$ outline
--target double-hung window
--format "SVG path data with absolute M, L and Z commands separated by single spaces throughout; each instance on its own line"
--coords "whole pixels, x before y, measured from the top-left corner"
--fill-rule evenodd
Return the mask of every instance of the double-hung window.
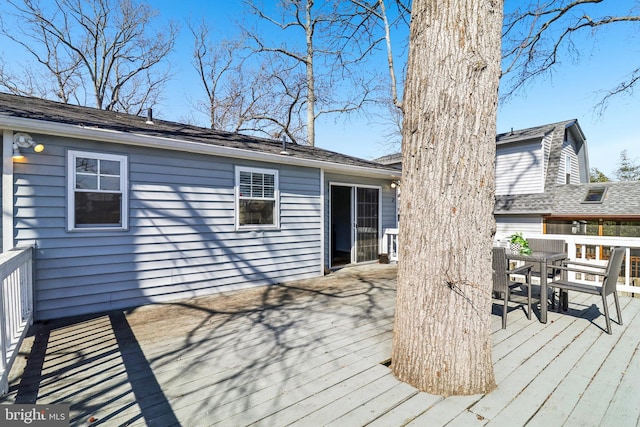
M 248 229 L 275 228 L 279 227 L 279 202 L 278 179 L 278 171 L 276 170 L 236 167 L 236 227 L 239 229 Z
M 126 229 L 128 225 L 127 192 L 127 157 L 119 155 L 73 151 L 68 151 L 68 230 L 91 229 Z

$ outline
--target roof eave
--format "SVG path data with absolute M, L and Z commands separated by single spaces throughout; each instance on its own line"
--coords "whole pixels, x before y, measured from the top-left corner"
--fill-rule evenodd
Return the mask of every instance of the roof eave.
M 494 210 L 494 215 L 539 215 L 544 216 L 551 215 L 551 212 L 547 210 L 542 211 L 526 210 L 509 211 L 499 210 Z
M 608 213 L 606 214 L 552 214 L 544 215 L 544 219 L 549 220 L 566 220 L 589 219 L 595 219 L 593 220 L 602 219 L 604 220 L 609 219 L 623 219 L 636 220 L 640 219 L 640 214 L 614 214 Z
M 348 172 L 352 175 L 393 179 L 399 177 L 398 171 L 335 163 L 319 160 L 307 159 L 279 154 L 274 154 L 204 143 L 174 139 L 170 138 L 123 132 L 92 127 L 10 116 L 0 115 L 0 127 L 9 128 L 15 131 L 39 133 L 62 137 L 83 138 L 119 144 L 155 148 L 242 159 L 268 162 L 281 164 L 285 162 L 292 165 L 317 168 L 327 171 L 342 172 Z

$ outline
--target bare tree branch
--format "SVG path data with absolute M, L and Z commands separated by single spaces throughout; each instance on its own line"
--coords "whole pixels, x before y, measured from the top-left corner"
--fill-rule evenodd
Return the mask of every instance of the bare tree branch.
M 137 112 L 156 104 L 162 87 L 169 78 L 168 68 L 157 72 L 173 48 L 178 28 L 174 24 L 152 31 L 150 27 L 157 14 L 148 4 L 125 0 L 56 0 L 52 3 L 42 3 L 37 0 L 8 0 L 16 12 L 14 17 L 24 24 L 17 30 L 4 20 L 0 24 L 0 31 L 9 38 L 23 47 L 47 70 L 46 74 L 56 90 L 48 89 L 46 94 L 64 102 L 74 101 L 87 105 L 87 98 L 92 96 L 94 106 L 101 109 Z M 10 83 L 2 78 L 0 85 L 8 88 Z M 42 4 L 49 6 L 46 10 Z
M 640 16 L 629 14 L 625 16 L 602 16 L 592 17 L 588 11 L 598 12 L 592 7 L 604 0 L 575 0 L 570 2 L 556 0 L 549 2 L 540 2 L 534 3 L 523 10 L 519 8 L 507 17 L 503 26 L 503 98 L 509 97 L 535 78 L 549 73 L 559 62 L 564 49 L 573 49 L 572 36 L 587 29 L 594 30 L 612 24 L 640 22 Z M 638 70 L 636 70 L 626 82 L 622 82 L 616 88 L 611 89 L 600 104 L 601 107 L 605 105 L 607 100 L 617 94 L 630 90 L 638 80 Z M 504 76 L 510 76 L 506 80 Z
M 286 0 L 281 2 L 279 19 L 268 15 L 252 1 L 246 2 L 250 11 L 261 21 L 282 30 L 282 43 L 272 39 L 266 42 L 261 32 L 254 28 L 245 30 L 247 37 L 252 43 L 255 52 L 265 56 L 279 57 L 282 64 L 290 63 L 289 68 L 293 73 L 296 68 L 305 76 L 302 87 L 296 79 L 291 83 L 284 80 L 280 86 L 281 101 L 287 99 L 290 103 L 285 110 L 289 116 L 294 111 L 301 111 L 301 105 L 306 111 L 306 117 L 295 121 L 305 123 L 307 134 L 305 141 L 311 145 L 315 145 L 315 121 L 321 115 L 359 111 L 368 100 L 373 100 L 373 78 L 363 77 L 362 71 L 349 70 L 360 62 L 369 54 L 369 50 L 358 47 L 359 39 L 357 34 L 364 34 L 365 27 L 356 18 L 354 4 L 341 2 L 325 2 L 318 4 L 312 0 L 298 1 Z M 292 120 L 273 117 L 269 118 L 267 114 L 260 119 L 281 126 L 289 126 Z M 293 133 L 283 127 L 282 131 L 287 135 Z

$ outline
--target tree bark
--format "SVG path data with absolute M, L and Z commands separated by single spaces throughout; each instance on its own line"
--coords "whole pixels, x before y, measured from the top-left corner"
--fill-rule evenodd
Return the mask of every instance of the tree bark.
M 493 215 L 496 118 L 500 69 L 500 46 L 503 5 L 502 0 L 414 0 L 413 4 L 408 71 L 404 99 L 405 115 L 403 125 L 403 166 L 398 284 L 391 367 L 397 377 L 421 390 L 440 395 L 462 395 L 486 393 L 495 388 L 491 351 L 491 301 L 492 279 L 491 249 L 495 228 Z
M 311 14 L 311 10 L 314 4 L 313 0 L 308 0 L 305 7 L 305 20 L 306 49 L 307 53 L 305 63 L 306 67 L 307 89 L 307 140 L 309 146 L 315 146 L 315 121 L 316 117 L 315 112 L 315 85 L 314 62 L 314 44 L 313 46 L 314 36 L 315 24 L 312 20 Z

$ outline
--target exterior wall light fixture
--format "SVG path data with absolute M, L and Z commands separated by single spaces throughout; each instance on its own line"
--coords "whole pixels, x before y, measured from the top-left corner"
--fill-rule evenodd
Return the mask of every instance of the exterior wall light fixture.
M 13 135 L 13 153 L 12 158 L 15 160 L 19 160 L 25 158 L 20 149 L 29 148 L 33 148 L 34 152 L 39 153 L 44 150 L 44 144 L 36 143 L 29 134 L 19 132 Z
M 392 189 L 393 187 L 394 189 L 400 186 L 400 180 L 393 180 L 390 185 Z

